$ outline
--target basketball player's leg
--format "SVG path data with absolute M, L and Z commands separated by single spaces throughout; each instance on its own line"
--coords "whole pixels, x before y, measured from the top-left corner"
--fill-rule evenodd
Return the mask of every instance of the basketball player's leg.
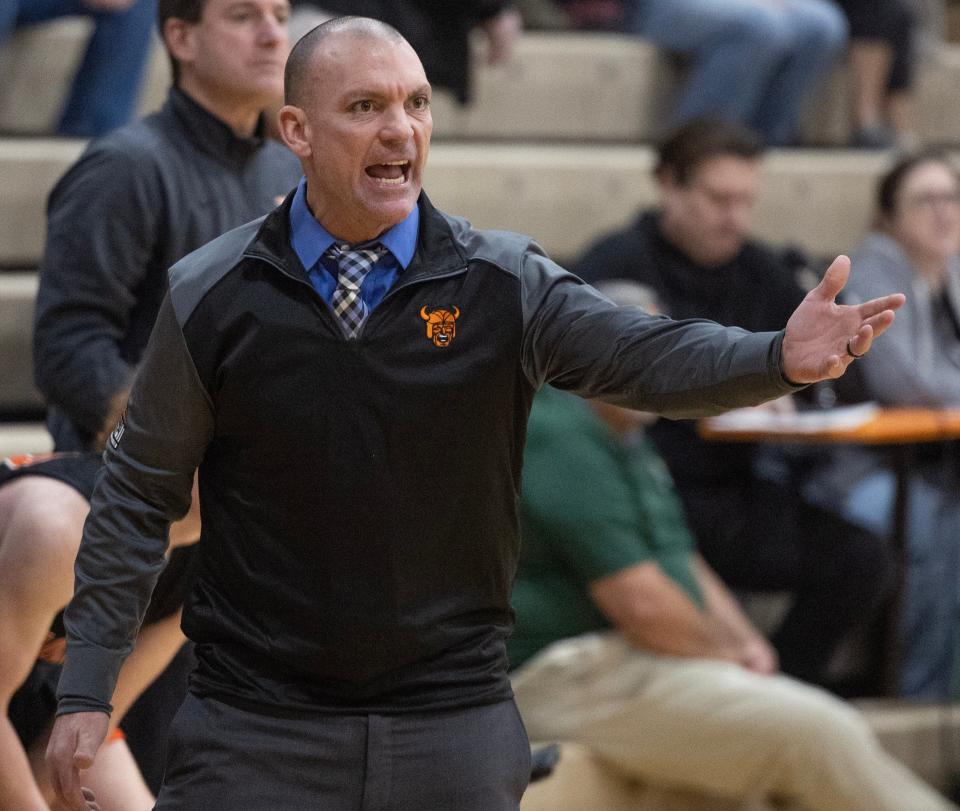
M 17 731 L 8 717 L 11 699 L 33 670 L 37 655 L 47 639 L 51 623 L 57 612 L 69 599 L 72 592 L 73 564 L 87 510 L 87 502 L 72 488 L 61 482 L 41 477 L 22 477 L 0 486 L 0 571 L 4 572 L 0 586 L 0 748 L 0 807 L 25 808 L 41 807 L 41 792 L 31 775 L 28 759 Z

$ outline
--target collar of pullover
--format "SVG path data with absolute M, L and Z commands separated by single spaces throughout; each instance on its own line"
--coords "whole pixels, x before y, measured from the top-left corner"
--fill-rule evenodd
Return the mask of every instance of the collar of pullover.
M 172 86 L 165 106 L 175 117 L 196 147 L 219 162 L 229 166 L 242 167 L 264 144 L 264 117 L 260 116 L 253 136 L 246 138 L 238 138 L 228 125 L 208 111 L 180 89 Z

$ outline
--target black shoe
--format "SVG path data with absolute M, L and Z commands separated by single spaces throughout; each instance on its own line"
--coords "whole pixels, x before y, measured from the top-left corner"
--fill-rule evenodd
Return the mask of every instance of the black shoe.
M 554 743 L 547 746 L 532 750 L 531 755 L 532 759 L 530 781 L 532 783 L 550 776 L 554 770 L 560 758 L 560 749 L 559 745 Z

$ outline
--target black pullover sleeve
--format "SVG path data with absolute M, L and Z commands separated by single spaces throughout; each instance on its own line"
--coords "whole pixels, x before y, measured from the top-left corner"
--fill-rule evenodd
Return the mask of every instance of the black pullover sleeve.
M 677 321 L 661 316 L 652 316 L 635 307 L 618 307 L 593 288 L 532 249 L 524 255 L 521 279 L 524 332 L 521 361 L 527 377 L 536 389 L 545 383 L 589 397 L 598 397 L 614 404 L 676 418 L 692 418 L 759 403 L 802 388 L 788 383 L 779 371 L 783 332 L 753 333 L 698 319 Z
M 163 567 L 170 522 L 182 517 L 190 507 L 193 474 L 200 463 L 213 429 L 213 412 L 209 398 L 198 377 L 168 295 L 164 300 L 122 421 L 108 443 L 104 467 L 96 487 L 75 566 L 75 594 L 66 611 L 67 656 L 58 691 L 60 713 L 93 710 L 110 711 L 110 701 L 122 661 L 131 650 L 157 578 Z
M 76 564 L 76 594 L 66 612 L 67 658 L 59 688 L 60 712 L 107 709 L 121 661 L 130 650 L 163 559 L 169 522 L 183 515 L 189 506 L 192 476 L 203 457 L 214 428 L 213 406 L 190 356 L 169 298 L 165 301 L 133 388 L 121 436 L 107 447 L 105 470 L 95 492 Z M 679 415 L 713 412 L 738 405 L 753 404 L 792 390 L 779 373 L 780 333 L 751 333 L 702 321 L 678 322 L 651 316 L 635 308 L 619 308 L 586 284 L 532 250 L 525 255 L 521 286 L 524 327 L 519 359 L 533 387 L 546 382 L 625 405 Z

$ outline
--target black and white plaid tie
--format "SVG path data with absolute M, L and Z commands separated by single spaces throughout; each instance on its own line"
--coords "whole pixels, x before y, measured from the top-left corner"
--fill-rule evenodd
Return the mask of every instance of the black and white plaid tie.
M 356 338 L 368 314 L 368 310 L 359 293 L 364 279 L 374 266 L 386 249 L 378 243 L 367 243 L 366 247 L 352 249 L 348 246 L 332 245 L 325 254 L 337 263 L 338 271 L 338 282 L 331 301 L 334 312 L 340 320 L 348 338 Z

